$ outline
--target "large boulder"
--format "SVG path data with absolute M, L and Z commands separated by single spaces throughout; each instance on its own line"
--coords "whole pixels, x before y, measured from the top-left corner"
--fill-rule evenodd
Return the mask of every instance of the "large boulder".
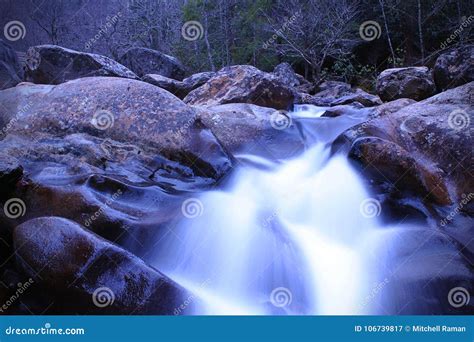
M 89 77 L 75 80 L 55 86 L 49 85 L 23 85 L 0 92 L 0 127 L 10 125 L 9 133 L 33 139 L 42 134 L 58 137 L 79 133 L 85 133 L 103 139 L 108 139 L 121 143 L 130 144 L 143 153 L 162 157 L 181 164 L 196 176 L 219 178 L 229 170 L 230 162 L 225 153 L 210 131 L 196 120 L 196 112 L 170 93 L 148 83 L 122 78 L 100 77 Z
M 42 84 L 59 84 L 72 80 L 85 77 L 102 76 L 119 77 L 137 79 L 136 75 L 124 66 L 107 57 L 96 54 L 80 52 L 54 45 L 39 45 L 28 49 L 26 57 L 26 64 L 25 79 L 30 82 Z
M 470 44 L 462 47 L 452 49 L 440 55 L 437 59 L 433 70 L 434 80 L 439 91 L 440 91 L 456 87 L 463 84 L 474 81 L 474 45 Z
M 16 53 L 9 45 L 0 40 L 0 90 L 8 88 L 13 87 L 21 81 L 22 77 L 22 71 L 20 66 L 18 60 Z
M 185 73 L 185 69 L 179 60 L 173 57 L 152 49 L 136 47 L 128 50 L 125 54 L 120 57 L 119 62 L 131 69 L 134 72 L 141 77 L 147 74 L 157 74 L 166 77 L 178 80 L 183 80 Z
M 470 173 L 474 164 L 472 149 L 473 118 L 474 82 L 442 93 L 420 102 L 414 103 L 394 112 L 390 111 L 345 132 L 343 137 L 352 143 L 350 156 L 361 164 L 371 179 L 381 184 L 392 193 L 410 193 L 416 196 L 421 196 L 425 202 L 446 205 L 456 203 L 472 191 L 474 184 Z
M 227 104 L 207 107 L 199 110 L 199 115 L 202 122 L 209 127 L 217 138 L 226 149 L 233 154 L 244 153 L 251 148 L 252 154 L 262 156 L 268 159 L 288 158 L 304 151 L 304 142 L 298 129 L 293 123 L 289 113 L 251 104 L 240 104 Z
M 213 78 L 211 78 L 207 83 L 188 94 L 184 100 L 187 104 L 202 106 L 210 106 L 231 103 L 249 103 L 265 107 L 280 109 L 288 109 L 293 103 L 294 98 L 293 91 L 278 80 L 274 75 L 263 72 L 253 66 L 245 65 L 237 65 L 221 69 Z
M 48 293 L 53 295 L 57 300 L 50 312 L 76 314 L 174 314 L 175 308 L 180 306 L 184 300 L 190 296 L 188 292 L 160 272 L 144 263 L 142 260 L 117 246 L 99 237 L 72 221 L 57 217 L 42 217 L 25 222 L 15 228 L 13 237 L 17 261 L 23 271 Z M 185 312 L 192 312 L 193 302 Z
M 407 67 L 405 68 L 394 68 L 385 70 L 377 77 L 377 93 L 383 101 L 390 101 L 401 98 L 409 98 L 418 101 L 425 99 L 435 94 L 436 90 L 432 75 L 427 67 Z

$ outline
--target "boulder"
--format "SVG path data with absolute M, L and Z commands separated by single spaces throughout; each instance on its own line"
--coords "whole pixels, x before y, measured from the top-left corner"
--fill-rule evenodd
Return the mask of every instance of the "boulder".
M 72 80 L 85 77 L 101 76 L 118 77 L 137 79 L 136 75 L 124 66 L 107 57 L 96 54 L 80 52 L 54 45 L 39 45 L 28 49 L 26 57 L 26 64 L 25 79 L 30 82 L 42 84 L 59 84 Z
M 57 300 L 55 309 L 61 313 L 76 314 L 173 314 L 175 310 L 190 294 L 176 283 L 132 254 L 101 238 L 72 221 L 57 217 L 42 217 L 25 222 L 15 228 L 13 237 L 17 261 L 23 271 L 48 293 L 54 295 Z M 184 313 L 192 311 L 193 302 Z
M 195 74 L 194 74 L 184 79 L 183 80 L 184 85 L 189 89 L 189 91 L 193 90 L 203 85 L 213 77 L 216 75 L 216 72 L 203 72 Z
M 439 91 L 441 91 L 452 88 L 474 81 L 474 45 L 472 44 L 461 47 L 452 49 L 440 55 L 437 59 L 434 68 L 433 73 L 435 84 Z
M 373 107 L 373 112 L 371 115 L 372 119 L 373 117 L 384 116 L 393 113 L 416 102 L 416 101 L 412 99 L 403 98 L 392 101 L 383 103 L 382 105 L 375 107 Z
M 158 51 L 146 48 L 136 47 L 128 50 L 125 54 L 120 57 L 119 62 L 129 68 L 139 76 L 142 77 L 147 74 L 156 74 L 177 80 L 183 80 L 185 73 L 185 69 L 179 60 L 174 57 L 165 54 Z
M 12 87 L 21 82 L 22 77 L 22 71 L 20 66 L 18 60 L 16 53 L 10 46 L 1 40 L 0 41 L 0 90 Z
M 312 84 L 306 80 L 300 75 L 295 73 L 293 69 L 289 63 L 284 62 L 279 64 L 274 68 L 273 73 L 282 83 L 289 87 L 296 88 L 298 92 L 310 93 L 314 88 Z
M 338 97 L 347 92 L 351 91 L 352 86 L 349 84 L 344 82 L 336 81 L 325 81 L 323 82 L 317 86 L 317 92 L 321 92 L 326 91 L 328 92 L 326 93 L 332 97 Z
M 100 77 L 88 77 L 53 86 L 49 85 L 23 85 L 0 92 L 0 127 L 12 122 L 9 134 L 35 140 L 39 136 L 62 137 L 78 133 L 86 133 L 92 136 L 134 146 L 136 150 L 180 164 L 188 169 L 188 174 L 216 179 L 224 175 L 231 167 L 229 159 L 211 132 L 196 120 L 196 112 L 167 91 L 144 82 L 122 78 Z M 172 164 L 163 159 L 164 165 Z
M 425 99 L 435 94 L 436 90 L 432 75 L 427 67 L 408 67 L 404 68 L 398 68 L 386 69 L 378 76 L 376 85 L 377 93 L 383 101 L 390 101 L 401 98 L 409 98 L 418 101 Z
M 248 103 L 278 109 L 287 109 L 293 104 L 294 96 L 293 91 L 278 80 L 274 75 L 263 72 L 253 66 L 245 65 L 237 65 L 221 69 L 215 76 L 202 86 L 189 93 L 183 101 L 189 104 L 199 106 L 211 106 L 230 103 Z
M 304 141 L 299 131 L 293 123 L 289 113 L 251 104 L 239 104 L 228 104 L 213 106 L 202 108 L 199 112 L 200 120 L 211 130 L 227 151 L 235 155 L 246 150 L 251 149 L 253 154 L 263 156 L 269 159 L 288 158 L 304 151 Z
M 447 205 L 457 202 L 472 191 L 474 183 L 469 171 L 474 163 L 472 152 L 472 132 L 474 89 L 474 82 L 449 90 L 425 100 L 406 106 L 395 112 L 388 112 L 351 129 L 344 133 L 344 139 L 352 144 L 350 155 L 368 171 L 370 177 L 383 183 L 394 192 L 410 192 L 417 196 L 416 189 L 423 189 L 421 196 L 426 202 Z
M 365 107 L 371 107 L 380 105 L 382 102 L 379 97 L 368 93 L 359 88 L 352 88 L 349 84 L 335 81 L 326 81 L 318 87 L 320 91 L 314 95 L 310 95 L 305 93 L 300 93 L 295 102 L 298 104 L 309 104 L 326 107 L 344 105 L 357 102 L 361 104 Z
M 142 77 L 142 79 L 145 82 L 152 84 L 168 91 L 174 95 L 182 99 L 191 91 L 185 84 L 184 82 L 168 78 L 160 75 L 154 74 L 148 74 Z

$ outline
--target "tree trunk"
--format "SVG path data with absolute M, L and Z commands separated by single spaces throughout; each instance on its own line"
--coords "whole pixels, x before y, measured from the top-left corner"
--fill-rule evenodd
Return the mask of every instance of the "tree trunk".
M 388 28 L 388 24 L 384 8 L 383 0 L 379 0 L 379 2 L 381 9 L 384 22 L 385 29 L 387 34 L 387 38 L 390 50 L 392 57 L 392 63 L 394 67 L 395 65 L 395 55 L 392 44 L 389 30 Z
M 419 0 L 417 0 L 418 14 L 418 25 L 419 41 L 421 56 L 421 65 L 424 65 L 425 56 L 424 45 L 422 29 L 421 10 L 421 1 Z

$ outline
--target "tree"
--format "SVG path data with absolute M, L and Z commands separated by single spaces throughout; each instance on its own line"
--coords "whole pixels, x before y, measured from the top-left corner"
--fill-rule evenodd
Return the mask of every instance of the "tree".
M 329 57 L 337 60 L 350 53 L 351 49 L 357 40 L 354 34 L 354 30 L 351 24 L 358 14 L 357 1 L 349 0 L 334 1 L 328 0 L 310 0 L 303 2 L 296 0 L 279 0 L 274 8 L 273 17 L 268 19 L 272 30 L 278 37 L 274 44 L 269 45 L 279 55 L 291 58 L 301 58 L 309 68 L 313 79 L 319 79 L 323 66 Z

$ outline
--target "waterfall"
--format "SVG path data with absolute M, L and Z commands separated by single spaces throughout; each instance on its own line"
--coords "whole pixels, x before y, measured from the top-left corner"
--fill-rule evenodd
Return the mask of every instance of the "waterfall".
M 197 295 L 204 303 L 195 314 L 360 314 L 371 313 L 364 301 L 376 274 L 370 242 L 379 224 L 376 215 L 379 208 L 364 187 L 363 183 L 343 154 L 330 155 L 330 143 L 344 130 L 361 121 L 361 117 L 322 118 L 323 108 L 305 106 L 296 110 L 291 116 L 308 140 L 309 148 L 299 157 L 278 163 L 266 161 L 264 167 L 249 165 L 240 167 L 223 189 L 209 191 L 191 199 L 195 214 L 182 218 L 157 245 L 153 263 L 167 275 Z

